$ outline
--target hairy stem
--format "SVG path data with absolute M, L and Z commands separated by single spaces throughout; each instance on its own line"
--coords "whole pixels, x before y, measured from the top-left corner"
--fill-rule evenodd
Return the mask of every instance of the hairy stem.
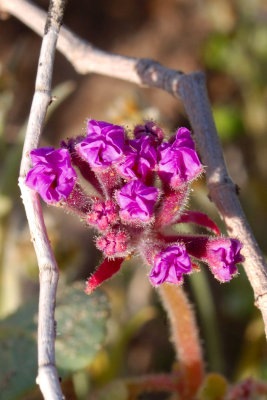
M 181 379 L 183 385 L 182 392 L 182 399 L 192 399 L 202 383 L 204 376 L 204 365 L 202 356 L 202 352 L 197 327 L 193 310 L 181 286 L 177 286 L 164 284 L 159 288 L 160 295 L 165 309 L 168 315 L 171 328 L 171 338 L 174 345 L 182 376 Z

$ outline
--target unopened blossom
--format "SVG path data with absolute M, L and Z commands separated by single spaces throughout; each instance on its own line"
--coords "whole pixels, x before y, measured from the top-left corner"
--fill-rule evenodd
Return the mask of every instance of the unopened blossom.
M 202 172 L 202 167 L 197 154 L 194 148 L 194 143 L 191 138 L 190 131 L 185 128 L 179 128 L 174 143 L 162 143 L 159 149 L 159 162 L 158 171 L 160 177 L 163 182 L 168 183 L 174 188 L 177 188 L 186 182 L 192 181 L 194 179 Z
M 153 215 L 154 207 L 157 201 L 159 194 L 159 189 L 154 187 L 149 187 L 144 184 L 139 180 L 136 179 L 128 183 L 121 188 L 116 194 L 116 198 L 120 207 L 120 217 L 125 221 L 132 222 L 139 221 L 144 223 L 150 221 Z
M 191 261 L 184 244 L 180 243 L 171 245 L 160 252 L 155 256 L 154 263 L 153 267 L 149 276 L 151 282 L 153 286 L 157 286 L 165 282 L 173 283 L 174 284 L 178 284 L 183 282 L 183 275 L 191 272 L 192 268 Z
M 89 120 L 88 124 L 87 135 L 84 140 L 77 144 L 76 149 L 78 154 L 89 163 L 92 168 L 101 168 L 101 169 L 109 167 L 112 163 L 118 161 L 122 156 L 124 149 L 124 142 L 125 140 L 123 127 L 111 124 L 101 121 Z
M 72 191 L 74 187 L 77 177 L 76 171 L 72 168 L 69 154 L 67 150 L 61 149 L 56 150 L 52 147 L 45 147 L 30 151 L 33 167 L 29 172 L 26 178 L 26 185 L 39 193 L 43 200 L 50 204 L 54 204 L 62 200 L 66 200 Z
M 98 237 L 96 241 L 96 245 L 106 256 L 110 257 L 115 256 L 119 257 L 124 253 L 127 251 L 127 247 L 128 237 L 126 231 L 122 230 L 117 231 L 113 230 L 111 230 L 105 235 Z
M 106 230 L 113 224 L 118 220 L 118 212 L 116 204 L 111 200 L 107 200 L 106 202 L 96 201 L 93 203 L 90 212 L 87 213 L 87 219 L 88 223 L 93 225 L 100 229 L 101 230 Z
M 117 166 L 118 171 L 120 172 L 122 176 L 129 179 L 132 178 L 138 178 L 145 182 L 146 177 L 151 174 L 154 170 L 157 162 L 157 152 L 153 140 L 148 136 L 141 136 L 139 139 L 129 140 L 129 144 L 124 152 L 124 156 L 122 160 Z
M 164 138 L 164 133 L 163 131 L 158 125 L 151 121 L 147 121 L 144 125 L 137 125 L 134 129 L 134 135 L 137 139 L 141 137 L 149 137 L 156 143 L 160 144 Z

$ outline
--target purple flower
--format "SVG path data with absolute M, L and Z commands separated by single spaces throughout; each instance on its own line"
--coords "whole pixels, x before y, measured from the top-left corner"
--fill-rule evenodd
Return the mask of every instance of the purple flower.
M 174 147 L 178 148 L 185 147 L 195 150 L 195 145 L 193 140 L 191 136 L 191 132 L 186 128 L 184 127 L 180 127 L 182 128 L 179 128 L 176 134 L 175 140 L 173 142 Z
M 100 121 L 90 120 L 88 123 L 87 137 L 83 141 L 78 144 L 76 148 L 79 155 L 90 164 L 92 168 L 101 168 L 101 169 L 109 167 L 113 162 L 117 162 L 122 156 L 124 148 L 124 131 L 123 127 Z
M 192 180 L 201 173 L 202 167 L 197 154 L 194 148 L 194 143 L 190 135 L 190 131 L 185 128 L 179 128 L 174 143 L 163 143 L 159 148 L 159 175 L 163 182 L 169 183 L 172 187 L 177 188 L 184 183 Z
M 29 172 L 26 178 L 26 184 L 32 189 L 37 191 L 45 202 L 52 204 L 58 202 L 62 199 L 66 199 L 73 190 L 77 177 L 75 170 L 71 166 L 70 157 L 68 151 L 65 149 L 60 149 L 56 150 L 52 147 L 41 148 L 31 151 L 30 155 L 33 163 L 33 167 Z
M 147 177 L 155 168 L 157 161 L 157 154 L 154 143 L 149 136 L 143 136 L 138 139 L 130 140 L 129 145 L 124 153 L 124 157 L 122 161 L 118 164 L 117 168 L 121 175 L 127 178 L 138 178 L 144 181 Z
M 152 269 L 149 277 L 151 282 L 153 286 L 157 286 L 165 282 L 173 283 L 178 284 L 183 282 L 183 274 L 191 272 L 192 268 L 191 261 L 189 256 L 186 251 L 184 244 L 180 243 L 171 245 L 156 255 L 154 261 L 154 265 Z
M 224 238 L 217 238 L 219 239 L 209 241 L 207 245 L 207 251 L 206 260 L 210 266 L 210 268 L 216 279 L 222 282 L 226 282 L 232 279 L 232 278 L 238 271 L 236 265 L 244 260 L 243 256 L 240 253 L 242 246 L 240 242 L 236 239 Z
M 125 185 L 117 192 L 116 197 L 119 205 L 121 209 L 120 212 L 120 217 L 124 220 L 130 222 L 140 221 L 143 222 L 149 222 L 152 217 L 154 207 L 159 195 L 159 189 L 153 187 L 149 187 L 145 185 L 139 180 L 133 180 Z

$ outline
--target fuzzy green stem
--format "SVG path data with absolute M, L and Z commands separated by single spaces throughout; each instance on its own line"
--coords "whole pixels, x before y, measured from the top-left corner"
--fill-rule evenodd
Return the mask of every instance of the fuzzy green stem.
M 180 285 L 178 286 L 163 284 L 159 289 L 160 294 L 163 305 L 169 317 L 171 332 L 171 336 L 179 363 L 183 383 L 182 396 L 183 399 L 192 399 L 198 390 L 203 381 L 204 375 L 204 366 L 201 347 L 196 323 L 194 313 L 185 293 Z

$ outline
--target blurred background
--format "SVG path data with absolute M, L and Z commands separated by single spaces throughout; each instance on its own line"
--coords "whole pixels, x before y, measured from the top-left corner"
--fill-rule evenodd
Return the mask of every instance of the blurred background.
M 79 35 L 103 50 L 128 56 L 152 58 L 166 66 L 187 73 L 202 69 L 206 74 L 209 94 L 218 131 L 231 177 L 240 189 L 240 199 L 263 253 L 267 254 L 267 73 L 267 3 L 263 0 L 97 0 L 82 0 L 68 2 L 64 20 L 66 25 Z M 3 399 L 40 399 L 41 395 L 34 389 L 34 354 L 23 351 L 23 339 L 28 338 L 31 327 L 31 340 L 35 340 L 34 325 L 28 324 L 22 333 L 20 324 L 29 320 L 20 315 L 36 315 L 36 309 L 30 311 L 26 301 L 34 302 L 38 293 L 38 271 L 17 184 L 18 172 L 24 134 L 32 99 L 41 39 L 14 17 L 0 21 L 0 156 L 1 160 L 0 199 L 0 312 L 2 331 L 0 349 L 3 353 L 0 357 L 0 386 Z M 125 264 L 120 273 L 103 287 L 104 294 L 95 295 L 105 310 L 99 336 L 96 340 L 94 354 L 79 363 L 70 365 L 66 372 L 62 361 L 65 392 L 72 399 L 86 399 L 91 388 L 99 387 L 116 379 L 150 373 L 170 371 L 174 361 L 174 353 L 169 340 L 168 322 L 155 291 L 150 287 L 145 270 L 138 259 L 134 259 Z M 189 126 L 182 104 L 168 94 L 156 89 L 139 88 L 129 83 L 97 75 L 79 76 L 61 54 L 56 53 L 53 80 L 53 93 L 58 99 L 49 109 L 41 145 L 58 147 L 61 140 L 79 135 L 85 131 L 87 118 L 92 118 L 122 124 L 130 128 L 146 119 L 154 119 L 171 135 L 178 126 Z M 261 316 L 253 304 L 253 293 L 241 266 L 239 277 L 228 284 L 222 285 L 212 279 L 207 268 L 203 265 L 202 272 L 188 278 L 185 285 L 196 311 L 208 372 L 222 372 L 232 382 L 249 377 L 262 379 L 267 378 L 266 344 Z M 60 269 L 60 291 L 73 287 L 75 281 L 85 281 L 102 259 L 94 246 L 94 234 L 82 225 L 74 216 L 64 214 L 61 210 L 43 205 L 49 235 Z M 190 206 L 208 213 L 224 229 L 215 208 L 208 200 L 204 179 L 195 183 Z M 25 363 L 25 358 L 30 366 L 28 380 L 20 376 L 19 363 Z M 77 297 L 81 308 L 89 309 L 88 297 Z M 69 357 L 70 348 L 60 349 L 63 360 Z M 47 10 L 48 1 L 36 0 L 36 4 Z M 68 318 L 77 326 L 78 322 L 73 321 L 73 309 Z M 88 344 L 84 338 L 82 353 Z M 109 314 L 107 326 L 105 312 Z M 67 308 L 73 307 L 73 303 L 69 302 Z

